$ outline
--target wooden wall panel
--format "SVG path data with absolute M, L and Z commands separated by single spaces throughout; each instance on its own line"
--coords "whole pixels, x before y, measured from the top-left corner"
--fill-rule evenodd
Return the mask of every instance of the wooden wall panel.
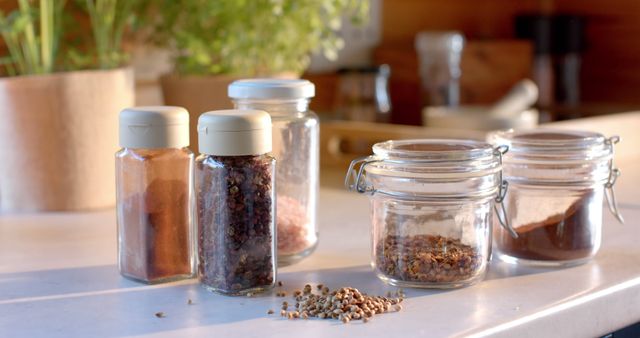
M 526 12 L 565 13 L 574 13 L 583 15 L 588 19 L 587 32 L 588 48 L 583 57 L 582 81 L 582 97 L 584 102 L 640 104 L 640 0 L 447 0 L 383 0 L 382 45 L 401 45 L 405 48 L 412 48 L 415 34 L 422 30 L 461 30 L 469 40 L 480 39 L 501 39 L 513 37 L 513 21 L 516 14 Z
M 640 0 L 557 0 L 555 10 L 559 12 L 568 12 L 581 14 L 587 17 L 587 34 L 588 48 L 584 55 L 583 62 L 582 81 L 583 97 L 589 101 L 600 101 L 632 103 L 640 103 Z
M 512 28 L 514 15 L 522 12 L 535 10 L 539 8 L 539 1 L 535 0 L 383 0 L 382 29 L 382 43 L 406 43 L 413 44 L 413 40 L 416 33 L 422 30 L 460 30 L 469 38 L 473 39 L 482 38 L 513 38 Z

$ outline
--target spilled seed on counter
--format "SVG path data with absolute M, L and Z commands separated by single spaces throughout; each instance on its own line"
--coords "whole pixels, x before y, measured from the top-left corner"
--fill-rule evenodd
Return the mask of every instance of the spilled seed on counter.
M 404 299 L 404 294 L 401 289 L 395 293 L 396 297 L 370 296 L 352 287 L 343 287 L 329 292 L 329 288 L 321 284 L 317 285 L 317 289 L 321 294 L 314 294 L 313 289 L 310 284 L 306 284 L 302 291 L 298 290 L 294 291 L 293 296 L 295 303 L 290 304 L 285 301 L 282 304 L 281 316 L 291 320 L 315 318 L 340 320 L 345 324 L 355 320 L 362 320 L 363 323 L 367 323 L 374 315 L 390 312 L 397 312 L 403 309 L 400 304 Z M 295 310 L 287 311 L 290 308 L 295 308 Z

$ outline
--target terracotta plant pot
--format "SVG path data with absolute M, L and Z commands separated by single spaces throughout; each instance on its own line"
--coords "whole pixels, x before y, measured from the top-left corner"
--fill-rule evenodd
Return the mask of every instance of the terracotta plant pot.
M 24 76 L 0 79 L 0 210 L 4 212 L 85 210 L 109 207 L 115 204 L 115 178 L 114 155 L 118 148 L 118 114 L 121 109 L 134 104 L 134 90 L 133 71 L 127 67 L 113 70 L 79 71 L 37 76 Z
M 205 112 L 213 110 L 226 109 L 230 109 L 234 107 L 227 95 L 227 86 L 238 78 L 223 75 L 213 76 L 182 76 L 170 74 L 172 75 L 163 75 L 160 79 L 165 105 L 180 106 L 186 108 L 190 114 L 190 147 L 195 153 L 199 153 L 198 149 L 197 130 L 197 122 L 200 115 Z

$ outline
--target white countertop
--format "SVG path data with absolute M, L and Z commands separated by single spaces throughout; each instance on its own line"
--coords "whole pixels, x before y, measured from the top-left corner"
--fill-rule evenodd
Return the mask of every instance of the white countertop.
M 255 297 L 227 297 L 207 292 L 193 280 L 154 286 L 141 285 L 120 277 L 116 267 L 116 237 L 115 214 L 112 210 L 90 213 L 55 213 L 35 215 L 0 215 L 0 337 L 104 337 L 127 336 L 164 337 L 282 337 L 296 335 L 315 337 L 375 336 L 379 337 L 414 336 L 436 337 L 469 336 L 537 337 L 546 336 L 581 337 L 605 334 L 640 320 L 640 161 L 633 161 L 623 168 L 628 175 L 621 180 L 618 189 L 627 225 L 618 225 L 610 214 L 605 213 L 603 248 L 591 263 L 568 269 L 528 269 L 493 261 L 486 280 L 472 287 L 447 291 L 405 290 L 407 297 L 402 312 L 377 315 L 368 323 L 355 322 L 345 325 L 336 321 L 318 320 L 284 320 L 277 314 L 283 299 L 270 295 Z M 278 277 L 288 294 L 308 283 L 323 283 L 331 287 L 353 286 L 371 294 L 383 294 L 396 288 L 385 285 L 375 277 L 369 265 L 369 217 L 367 197 L 331 188 L 322 188 L 320 202 L 320 244 L 315 254 L 298 264 L 280 269 Z M 275 309 L 276 315 L 266 315 L 267 309 Z M 167 315 L 157 319 L 154 314 L 161 311 Z M 188 298 L 195 304 L 187 305 Z

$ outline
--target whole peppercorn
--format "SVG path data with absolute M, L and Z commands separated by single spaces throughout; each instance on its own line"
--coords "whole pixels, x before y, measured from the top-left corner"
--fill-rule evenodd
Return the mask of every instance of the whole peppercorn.
M 198 209 L 199 259 L 199 275 L 202 283 L 213 290 L 231 294 L 251 293 L 273 287 L 275 283 L 275 262 L 273 242 L 274 218 L 272 197 L 273 193 L 273 159 L 267 155 L 245 156 L 217 156 L 209 155 L 204 159 L 197 162 Z

